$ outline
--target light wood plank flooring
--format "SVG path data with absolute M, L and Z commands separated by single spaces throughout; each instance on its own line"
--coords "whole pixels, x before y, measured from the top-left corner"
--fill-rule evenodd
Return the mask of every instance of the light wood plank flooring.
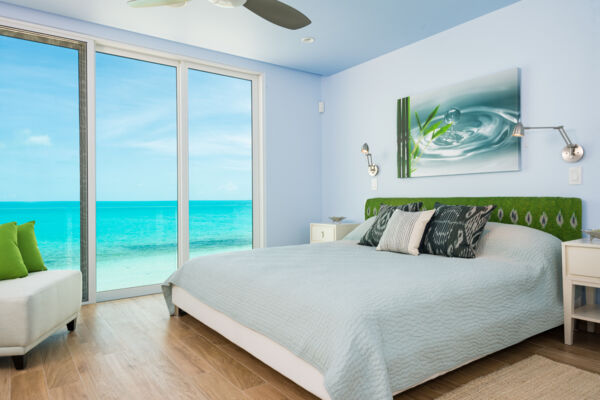
M 169 317 L 161 296 L 156 295 L 84 306 L 75 332 L 69 334 L 65 328 L 49 338 L 30 353 L 26 370 L 15 371 L 10 357 L 0 358 L 0 400 L 55 399 L 176 399 L 221 400 L 225 399 L 290 400 L 316 399 L 312 395 L 191 317 Z M 562 333 L 560 329 L 554 329 L 468 365 L 399 395 L 394 399 L 433 399 L 478 377 L 535 354 L 600 374 L 600 335 L 576 332 L 574 346 L 562 345 Z

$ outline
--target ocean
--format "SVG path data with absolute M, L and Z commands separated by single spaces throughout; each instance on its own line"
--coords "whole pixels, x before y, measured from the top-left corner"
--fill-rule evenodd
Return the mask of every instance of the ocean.
M 101 291 L 161 283 L 176 269 L 177 241 L 177 201 L 118 202 L 102 201 L 97 203 L 96 242 L 97 290 Z M 0 224 L 15 221 L 19 224 L 35 220 L 35 229 L 39 247 L 47 267 L 51 269 L 80 269 L 80 225 L 79 202 L 0 202 Z M 190 201 L 190 258 L 212 253 L 248 249 L 252 249 L 252 201 Z

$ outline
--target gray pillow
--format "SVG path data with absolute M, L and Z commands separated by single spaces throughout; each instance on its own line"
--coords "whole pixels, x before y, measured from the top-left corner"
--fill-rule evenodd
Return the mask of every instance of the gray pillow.
M 395 210 L 389 221 L 376 249 L 379 251 L 387 251 L 415 255 L 419 255 L 419 248 L 424 232 L 429 221 L 435 212 L 435 210 L 424 211 L 420 212 L 406 212 L 399 210 Z
M 371 217 L 365 221 L 358 226 L 344 237 L 343 240 L 348 240 L 359 241 L 362 237 L 370 228 L 373 224 L 376 218 L 377 217 Z
M 381 205 L 379 212 L 372 226 L 363 236 L 359 242 L 360 245 L 373 246 L 377 246 L 390 218 L 395 210 L 414 212 L 420 211 L 423 204 L 422 202 L 415 202 L 413 203 L 406 204 L 398 206 Z

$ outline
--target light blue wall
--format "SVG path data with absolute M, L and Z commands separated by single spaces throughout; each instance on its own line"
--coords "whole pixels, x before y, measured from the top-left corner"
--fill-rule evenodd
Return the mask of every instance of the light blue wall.
M 584 199 L 584 226 L 600 227 L 600 190 L 596 187 L 600 173 L 600 160 L 595 106 L 600 85 L 599 69 L 600 2 L 593 0 L 525 0 L 329 77 L 321 77 L 221 53 L 0 3 L 0 15 L 164 51 L 190 56 L 265 73 L 266 81 L 265 106 L 265 129 L 267 176 L 267 245 L 278 245 L 308 242 L 308 223 L 332 215 L 344 215 L 354 220 L 362 219 L 364 200 L 372 196 L 543 195 L 579 196 Z M 401 97 L 505 69 L 519 66 L 522 71 L 522 109 L 524 122 L 529 125 L 564 124 L 574 140 L 584 146 L 587 155 L 580 164 L 583 168 L 583 185 L 571 186 L 567 183 L 568 165 L 560 159 L 561 137 L 554 132 L 530 132 L 523 141 L 522 170 L 518 172 L 422 178 L 400 180 L 396 178 L 396 100 Z M 369 142 L 376 162 L 381 166 L 378 191 L 372 191 L 364 157 L 358 150 L 364 141 Z M 322 115 L 317 114 L 316 104 L 322 97 L 327 111 Z
M 344 215 L 354 220 L 362 220 L 365 198 L 377 196 L 478 196 L 495 195 L 570 196 L 581 197 L 584 202 L 584 227 L 600 227 L 600 133 L 598 118 L 600 79 L 600 2 L 596 0 L 524 0 L 357 66 L 322 79 L 322 92 L 326 110 L 322 118 L 322 218 L 332 215 Z M 520 67 L 522 72 L 522 119 L 526 125 L 564 125 L 572 139 L 584 147 L 586 155 L 578 165 L 583 168 L 583 185 L 568 185 L 568 164 L 561 160 L 560 151 L 564 143 L 556 131 L 529 131 L 522 142 L 522 170 L 518 172 L 420 178 L 401 180 L 397 178 L 396 155 L 396 102 L 398 98 L 513 67 Z M 364 157 L 359 150 L 363 142 L 369 142 L 375 162 L 380 165 L 377 191 L 372 191 Z
M 321 90 L 320 76 L 293 70 L 204 49 L 121 30 L 10 5 L 0 2 L 0 16 L 39 24 L 148 48 L 182 55 L 263 73 L 265 77 L 265 130 L 267 229 L 267 246 L 307 243 L 309 235 L 308 224 L 320 218 L 321 192 L 321 163 L 320 118 L 317 107 Z

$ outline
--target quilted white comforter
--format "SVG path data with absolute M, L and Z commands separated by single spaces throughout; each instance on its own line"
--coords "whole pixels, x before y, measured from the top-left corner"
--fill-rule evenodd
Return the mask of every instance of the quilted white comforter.
M 279 343 L 324 373 L 326 389 L 333 400 L 367 399 L 372 400 L 390 400 L 392 394 L 413 386 L 437 374 L 516 343 L 562 323 L 562 303 L 560 261 L 560 241 L 551 235 L 524 227 L 489 223 L 482 240 L 478 259 L 459 259 L 428 255 L 413 256 L 379 251 L 347 241 L 320 244 L 280 247 L 207 256 L 193 259 L 169 278 L 163 287 L 168 306 L 173 311 L 170 295 L 171 284 L 180 286 L 209 306 Z

